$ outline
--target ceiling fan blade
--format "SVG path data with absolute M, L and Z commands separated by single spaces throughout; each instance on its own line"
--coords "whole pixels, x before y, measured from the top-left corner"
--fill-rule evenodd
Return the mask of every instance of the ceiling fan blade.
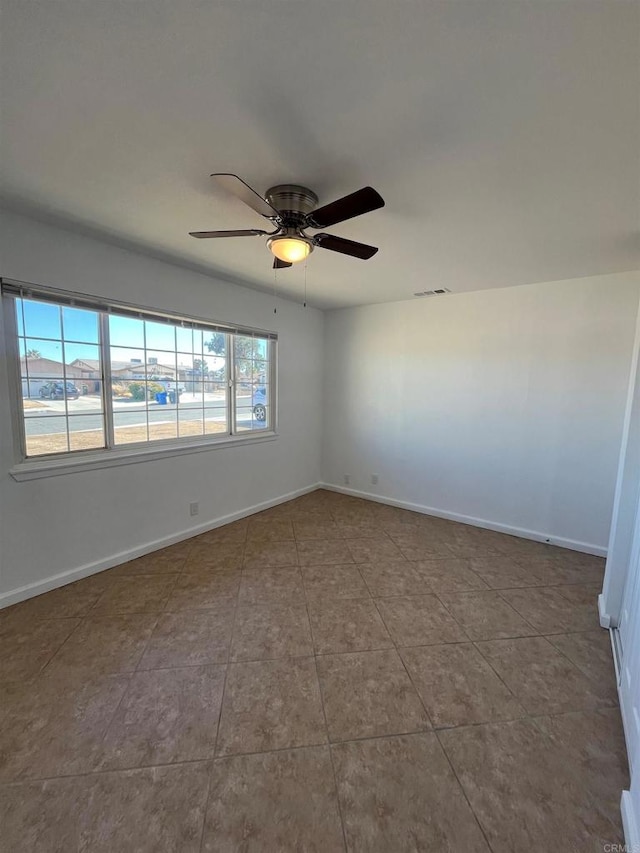
M 247 229 L 245 230 L 227 230 L 211 231 L 189 232 L 190 236 L 201 239 L 206 238 L 237 237 L 246 236 L 253 236 L 266 235 L 268 232 L 258 229 Z
M 273 269 L 282 269 L 291 267 L 293 263 L 283 261 L 277 258 L 274 258 Z
M 361 243 L 334 236 L 329 234 L 322 233 L 315 236 L 313 239 L 314 244 L 322 248 L 348 255 L 361 259 L 369 259 L 378 252 L 378 248 Z
M 315 210 L 308 216 L 307 223 L 313 227 L 328 227 L 382 207 L 386 204 L 379 193 L 371 187 L 365 187 L 353 193 Z
M 231 194 L 235 196 L 261 215 L 267 218 L 273 219 L 279 217 L 279 212 L 274 208 L 263 198 L 245 182 L 235 174 L 227 173 L 215 173 L 210 176 L 215 179 L 218 184 Z

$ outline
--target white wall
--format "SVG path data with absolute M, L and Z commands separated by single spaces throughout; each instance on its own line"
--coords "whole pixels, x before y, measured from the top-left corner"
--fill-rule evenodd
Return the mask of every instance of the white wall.
M 169 310 L 276 331 L 279 335 L 279 439 L 240 447 L 221 448 L 144 463 L 23 482 L 13 481 L 8 472 L 13 463 L 4 345 L 0 370 L 0 606 L 47 588 L 46 580 L 71 569 L 82 572 L 127 558 L 122 553 L 150 546 L 158 540 L 183 535 L 196 521 L 202 525 L 316 484 L 320 480 L 323 313 L 286 300 L 277 300 L 277 315 L 272 297 L 22 217 L 0 212 L 0 272 L 3 276 Z M 200 501 L 199 518 L 189 518 L 189 501 Z
M 200 526 L 315 485 L 320 480 L 341 486 L 344 472 L 351 473 L 353 489 L 442 513 L 597 550 L 607 543 L 640 283 L 637 275 L 625 274 L 348 309 L 325 314 L 325 355 L 322 313 L 281 299 L 274 316 L 274 298 L 13 214 L 0 213 L 0 273 L 7 277 L 278 331 L 279 335 L 279 437 L 277 441 L 208 451 L 151 462 L 18 483 L 8 473 L 13 461 L 4 347 L 0 364 L 0 606 L 62 582 L 57 576 L 69 571 L 81 574 L 115 562 L 164 540 L 188 534 L 194 521 L 188 515 L 189 501 L 200 501 Z M 378 486 L 369 485 L 374 471 L 380 478 Z
M 602 554 L 607 546 L 640 286 L 639 275 L 631 273 L 525 286 L 332 311 L 325 318 L 325 414 L 323 470 L 325 483 L 342 486 L 344 473 L 352 475 L 350 488 L 455 517 L 466 517 L 486 525 Z M 379 474 L 379 485 L 371 486 L 371 473 Z
M 621 808 L 626 843 L 629 850 L 640 850 L 640 504 L 640 373 L 638 369 L 640 354 L 640 310 L 638 314 L 631 372 L 610 539 L 603 590 L 599 598 L 601 624 L 612 629 L 612 645 L 615 655 L 620 706 L 624 727 L 631 779 L 629 788 L 622 793 Z
M 606 569 L 602 593 L 599 597 L 600 622 L 604 628 L 615 628 L 619 626 L 623 598 L 634 538 L 638 524 L 638 508 L 640 496 L 640 334 L 640 310 L 638 313 L 624 423 L 612 517 L 612 522 L 608 546 Z

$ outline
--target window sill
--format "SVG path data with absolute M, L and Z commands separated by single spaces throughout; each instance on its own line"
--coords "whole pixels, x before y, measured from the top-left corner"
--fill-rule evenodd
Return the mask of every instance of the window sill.
M 269 431 L 259 435 L 233 436 L 212 441 L 188 442 L 165 442 L 159 447 L 140 447 L 98 451 L 90 453 L 76 453 L 63 457 L 43 459 L 31 459 L 16 464 L 9 472 L 13 479 L 20 482 L 99 469 L 147 462 L 170 457 L 202 452 L 248 444 L 262 443 L 276 440 L 278 436 L 276 432 Z

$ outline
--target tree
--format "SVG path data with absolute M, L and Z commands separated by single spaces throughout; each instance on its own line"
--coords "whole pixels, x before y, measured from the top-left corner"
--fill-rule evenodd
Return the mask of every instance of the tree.
M 231 340 L 233 345 L 236 368 L 236 380 L 251 381 L 254 369 L 253 358 L 265 358 L 259 354 L 259 345 L 258 340 L 248 336 L 234 335 Z M 226 358 L 226 335 L 222 333 L 214 333 L 209 340 L 205 340 L 204 344 L 210 353 Z
M 204 341 L 204 344 L 208 350 L 208 351 L 220 356 L 226 355 L 226 338 L 225 333 L 214 333 L 208 341 Z M 195 361 L 194 366 L 195 368 Z
M 204 359 L 193 359 L 193 370 L 198 373 L 204 375 L 209 373 L 209 366 Z
M 28 350 L 27 351 L 26 355 L 27 359 L 37 359 L 42 357 L 41 352 L 38 350 L 33 348 Z

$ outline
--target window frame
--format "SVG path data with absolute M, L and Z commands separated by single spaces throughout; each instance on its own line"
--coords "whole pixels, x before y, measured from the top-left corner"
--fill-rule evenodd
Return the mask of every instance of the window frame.
M 278 337 L 275 332 L 236 324 L 220 323 L 196 316 L 150 308 L 3 278 L 0 282 L 6 343 L 14 465 L 9 472 L 15 480 L 27 480 L 41 477 L 126 464 L 250 443 L 259 443 L 276 439 L 278 422 Z M 226 335 L 226 432 L 115 444 L 109 324 L 111 315 L 122 315 L 144 320 L 174 324 L 186 323 L 195 328 L 214 333 L 220 332 Z M 103 414 L 105 447 L 83 450 L 67 450 L 32 456 L 27 455 L 25 423 L 22 389 L 22 376 L 16 306 L 19 298 L 49 302 L 60 307 L 73 307 L 97 312 L 98 318 Z M 269 404 L 268 424 L 263 428 L 237 431 L 237 414 L 234 340 L 237 335 L 255 337 L 267 340 Z

